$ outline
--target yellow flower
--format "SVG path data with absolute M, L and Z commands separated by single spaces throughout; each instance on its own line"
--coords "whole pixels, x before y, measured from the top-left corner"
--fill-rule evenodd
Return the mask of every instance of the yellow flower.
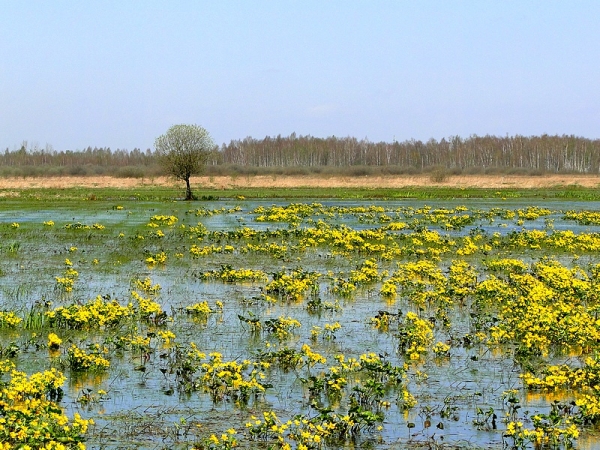
M 55 333 L 50 333 L 48 336 L 48 348 L 53 349 L 57 349 L 61 345 L 62 341 Z

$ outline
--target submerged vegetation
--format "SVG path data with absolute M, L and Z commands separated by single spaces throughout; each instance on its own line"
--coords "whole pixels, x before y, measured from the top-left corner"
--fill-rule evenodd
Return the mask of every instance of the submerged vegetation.
M 598 214 L 587 205 L 551 200 L 527 202 L 500 194 L 485 201 L 447 201 L 424 205 L 422 201 L 309 201 L 285 202 L 236 199 L 196 203 L 176 202 L 135 197 L 58 200 L 47 193 L 45 198 L 4 199 L 0 222 L 0 375 L 0 438 L 3 448 L 160 448 L 216 449 L 247 448 L 282 449 L 391 448 L 572 448 L 596 440 L 600 414 L 600 317 L 600 234 Z

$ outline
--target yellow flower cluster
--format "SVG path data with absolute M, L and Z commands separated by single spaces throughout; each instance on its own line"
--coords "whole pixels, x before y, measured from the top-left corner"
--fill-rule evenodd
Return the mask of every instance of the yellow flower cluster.
M 513 439 L 514 448 L 527 448 L 528 444 L 533 444 L 535 448 L 573 448 L 573 441 L 579 437 L 579 431 L 576 425 L 568 420 L 560 421 L 564 423 L 554 423 L 538 416 L 533 416 L 533 429 L 525 428 L 522 421 L 512 421 L 508 422 L 503 436 Z
M 289 274 L 282 270 L 273 274 L 273 279 L 265 286 L 264 291 L 268 294 L 276 295 L 285 300 L 297 301 L 302 299 L 309 290 L 318 288 L 317 281 L 321 274 L 314 272 L 308 272 L 300 269 L 296 269 Z
M 301 353 L 306 359 L 306 364 L 311 367 L 317 364 L 326 364 L 327 360 L 325 357 L 318 353 L 313 351 L 309 345 L 304 344 L 301 349 Z
M 162 215 L 155 215 L 150 218 L 150 224 L 153 224 L 157 226 L 173 226 L 178 222 L 178 218 L 176 216 L 170 215 L 172 216 Z
M 14 328 L 22 322 L 22 319 L 16 315 L 14 311 L 0 311 L 0 328 Z
M 294 329 L 302 327 L 299 321 L 290 317 L 281 316 L 273 319 L 267 319 L 262 327 L 266 331 L 274 334 L 281 340 L 289 338 Z
M 449 273 L 447 281 L 447 292 L 448 296 L 439 296 L 449 303 L 459 300 L 462 301 L 466 298 L 471 295 L 477 283 L 477 273 L 473 266 L 462 260 L 454 260 L 448 269 Z
M 330 409 L 315 417 L 299 415 L 284 422 L 278 418 L 274 411 L 264 411 L 262 420 L 254 416 L 250 416 L 250 421 L 245 424 L 251 440 L 275 441 L 281 450 L 290 450 L 294 447 L 298 450 L 314 450 L 328 448 L 328 443 L 339 443 L 345 439 L 350 439 L 359 433 L 362 428 L 373 428 L 375 424 L 384 420 L 382 415 L 357 408 L 346 414 L 333 413 Z
M 230 450 L 238 446 L 238 442 L 235 436 L 237 433 L 234 428 L 229 428 L 226 432 L 221 434 L 220 439 L 216 434 L 212 434 L 211 436 L 204 440 L 203 444 L 199 446 L 193 446 L 191 450 Z
M 576 347 L 585 352 L 600 339 L 600 321 L 596 319 L 595 308 L 587 306 L 586 301 L 597 298 L 597 281 L 591 280 L 587 274 L 578 268 L 568 269 L 556 261 L 548 260 L 533 264 L 528 273 L 510 273 L 504 280 L 491 276 L 476 287 L 477 302 L 481 305 L 498 305 L 498 324 L 490 327 L 490 343 L 516 342 L 521 352 L 530 352 L 547 355 L 552 347 Z
M 151 320 L 156 321 L 163 313 L 161 305 L 150 298 L 145 298 L 135 291 L 132 291 L 131 294 L 132 298 L 137 302 L 137 310 L 140 317 L 146 320 Z
M 213 312 L 214 312 L 209 306 L 207 302 L 208 301 L 203 301 L 186 307 L 186 311 L 187 313 L 199 316 L 206 316 Z
M 245 360 L 240 363 L 233 361 L 223 361 L 220 353 L 214 352 L 209 355 L 209 361 L 201 365 L 201 370 L 202 374 L 197 383 L 201 387 L 210 394 L 213 401 L 219 401 L 228 398 L 244 403 L 248 401 L 251 396 L 257 396 L 265 391 L 265 385 L 259 381 L 265 378 L 265 374 L 258 369 L 262 367 L 269 367 L 264 363 L 255 363 Z
M 380 281 L 383 277 L 387 276 L 387 272 L 378 273 L 378 265 L 374 259 L 367 259 L 361 264 L 357 270 L 352 270 L 348 279 L 347 280 L 334 277 L 333 280 L 333 287 L 331 291 L 344 297 L 348 297 L 355 292 L 359 286 L 366 286 L 374 283 Z
M 55 369 L 48 371 L 34 373 L 29 376 L 23 372 L 14 370 L 14 364 L 4 360 L 0 365 L 0 371 L 9 378 L 0 382 L 0 402 L 2 413 L 0 419 L 0 449 L 33 449 L 60 450 L 70 448 L 85 449 L 83 441 L 89 426 L 95 423 L 90 419 L 84 419 L 76 412 L 72 421 L 65 415 L 55 401 L 62 396 L 62 386 L 66 378 Z
M 338 322 L 332 323 L 334 324 L 326 323 L 324 324 L 323 328 L 316 326 L 315 325 L 311 331 L 311 339 L 316 340 L 319 335 L 325 340 L 335 340 L 337 331 L 342 328 L 341 324 Z
M 431 301 L 434 301 L 446 295 L 446 286 L 447 282 L 446 278 L 439 267 L 431 261 L 423 260 L 424 261 L 402 263 L 398 265 L 398 269 L 389 278 L 384 281 L 380 292 L 382 296 L 395 298 L 399 286 L 403 295 L 407 295 L 412 302 L 418 305 L 424 305 Z
M 60 328 L 77 329 L 95 329 L 105 327 L 115 326 L 124 319 L 131 316 L 134 312 L 131 306 L 121 306 L 117 301 L 97 296 L 95 299 L 83 305 L 75 304 L 65 307 L 61 306 L 53 310 L 46 313 L 51 326 Z
M 485 268 L 489 271 L 499 272 L 500 271 L 508 273 L 525 273 L 529 269 L 529 265 L 521 260 L 513 258 L 499 258 L 501 259 L 496 259 L 484 261 Z
M 517 214 L 520 219 L 532 221 L 538 219 L 539 217 L 551 215 L 552 211 L 548 209 L 537 206 L 529 206 L 524 209 L 518 209 Z
M 199 208 L 195 211 L 188 211 L 188 213 L 193 213 L 197 216 L 202 217 L 210 217 L 214 215 L 227 214 L 232 214 L 240 211 L 243 209 L 239 206 L 236 206 L 232 208 L 227 208 L 223 207 L 218 209 L 214 209 L 210 210 L 206 208 Z M 242 200 L 245 198 L 242 196 L 237 196 L 238 199 Z
M 250 281 L 254 282 L 261 281 L 266 282 L 268 278 L 267 274 L 263 271 L 259 269 L 235 269 L 230 265 L 223 264 L 219 270 L 214 270 L 206 271 L 198 275 L 198 278 L 205 280 L 213 279 L 225 282 L 237 282 Z
M 306 204 L 291 204 L 286 206 L 280 206 L 274 205 L 270 207 L 266 208 L 262 206 L 257 207 L 253 212 L 255 214 L 260 214 L 254 219 L 258 222 L 284 222 L 289 223 L 293 226 L 298 226 L 303 219 L 312 216 L 315 211 L 315 206 Z
M 399 340 L 399 346 L 402 352 L 412 361 L 417 360 L 426 352 L 433 341 L 433 329 L 431 323 L 426 320 L 420 318 L 413 312 L 407 312 L 404 320 L 400 323 L 398 336 Z
M 241 248 L 240 251 L 242 253 L 258 253 L 267 254 L 272 256 L 278 259 L 283 259 L 287 255 L 289 250 L 288 246 L 279 244 L 274 242 L 269 243 L 259 244 L 246 243 L 246 246 Z
M 586 357 L 583 367 L 572 367 L 566 364 L 555 366 L 550 366 L 546 368 L 541 372 L 541 376 L 536 376 L 530 373 L 525 373 L 520 376 L 525 387 L 530 390 L 554 391 L 566 389 L 575 390 L 576 405 L 578 406 L 580 415 L 583 420 L 588 423 L 592 423 L 596 421 L 600 418 L 600 395 L 597 388 L 600 384 L 600 355 L 595 355 L 592 357 Z
M 171 340 L 175 340 L 176 336 L 172 331 L 166 330 L 160 330 L 157 332 L 157 336 L 163 341 L 165 346 L 169 346 L 171 342 Z
M 68 350 L 68 357 L 67 359 L 70 369 L 74 371 L 106 371 L 110 366 L 110 362 L 100 355 L 108 353 L 108 348 L 97 345 L 98 344 L 90 346 L 92 351 L 89 353 L 73 344 Z
M 61 339 L 54 333 L 50 333 L 48 336 L 48 342 L 47 344 L 49 349 L 54 350 L 58 349 L 62 343 L 62 339 Z
M 137 350 L 140 352 L 146 352 L 150 350 L 150 346 L 151 338 L 148 336 L 134 335 L 132 336 L 122 336 L 118 339 L 120 339 L 120 346 L 124 347 L 128 347 L 132 349 Z
M 165 237 L 165 233 L 162 230 L 158 229 L 159 230 L 150 231 L 148 232 L 147 237 L 151 239 L 153 238 L 160 239 L 164 237 Z
M 57 288 L 65 292 L 72 292 L 74 285 L 75 281 L 78 276 L 78 272 L 72 268 L 72 262 L 67 258 L 65 261 L 65 265 L 66 267 L 62 277 L 57 276 L 55 277 L 56 283 Z
M 152 284 L 152 280 L 147 276 L 144 280 L 136 279 L 134 280 L 134 284 L 135 288 L 140 290 L 147 294 L 152 295 L 157 294 L 161 289 L 160 284 Z
M 556 230 L 549 234 L 545 231 L 541 230 L 523 230 L 519 232 L 511 233 L 505 241 L 498 237 L 491 243 L 498 248 L 521 249 L 540 249 L 545 248 L 553 250 L 572 252 L 594 252 L 600 250 L 600 236 L 596 233 L 583 233 L 576 234 L 571 230 Z
M 195 244 L 190 247 L 190 252 L 192 256 L 196 258 L 210 255 L 215 253 L 219 254 L 222 253 L 233 253 L 234 249 L 233 247 L 229 246 L 226 248 L 222 246 L 217 246 L 213 244 L 205 246 L 199 246 Z
M 447 356 L 451 347 L 451 346 L 447 344 L 442 342 L 438 342 L 432 347 L 432 351 L 438 356 Z
M 568 220 L 572 220 L 576 222 L 581 225 L 600 225 L 600 212 L 594 211 L 578 211 L 572 210 L 564 213 L 563 219 Z
M 147 257 L 145 261 L 149 266 L 153 266 L 157 264 L 165 264 L 167 260 L 167 256 L 165 252 L 163 251 Z

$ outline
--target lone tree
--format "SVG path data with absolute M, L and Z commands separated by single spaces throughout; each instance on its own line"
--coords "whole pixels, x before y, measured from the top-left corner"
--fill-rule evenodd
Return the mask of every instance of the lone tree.
M 178 179 L 186 182 L 186 196 L 185 200 L 191 200 L 194 198 L 191 190 L 190 179 L 192 175 L 201 173 L 206 162 L 209 153 L 215 146 L 214 142 L 206 129 L 197 125 L 190 125 L 182 124 L 172 126 L 165 134 L 158 137 L 155 141 L 155 146 L 156 152 L 162 165 L 168 173 Z

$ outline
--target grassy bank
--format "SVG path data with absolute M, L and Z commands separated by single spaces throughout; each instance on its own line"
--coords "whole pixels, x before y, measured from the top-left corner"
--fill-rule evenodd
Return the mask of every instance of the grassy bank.
M 313 188 L 307 187 L 288 188 L 278 187 L 267 188 L 243 187 L 232 189 L 201 188 L 194 191 L 199 201 L 244 197 L 250 199 L 270 198 L 287 199 L 391 199 L 460 199 L 476 198 L 480 199 L 493 198 L 552 199 L 570 199 L 578 201 L 600 201 L 600 189 L 574 186 L 526 189 L 458 188 L 454 187 L 362 188 L 333 187 L 329 188 L 317 187 Z M 91 201 L 114 200 L 137 200 L 172 201 L 182 199 L 184 189 L 164 186 L 142 186 L 129 188 L 97 187 L 42 188 L 0 189 L 0 204 L 26 200 L 34 202 L 58 202 L 87 200 Z

